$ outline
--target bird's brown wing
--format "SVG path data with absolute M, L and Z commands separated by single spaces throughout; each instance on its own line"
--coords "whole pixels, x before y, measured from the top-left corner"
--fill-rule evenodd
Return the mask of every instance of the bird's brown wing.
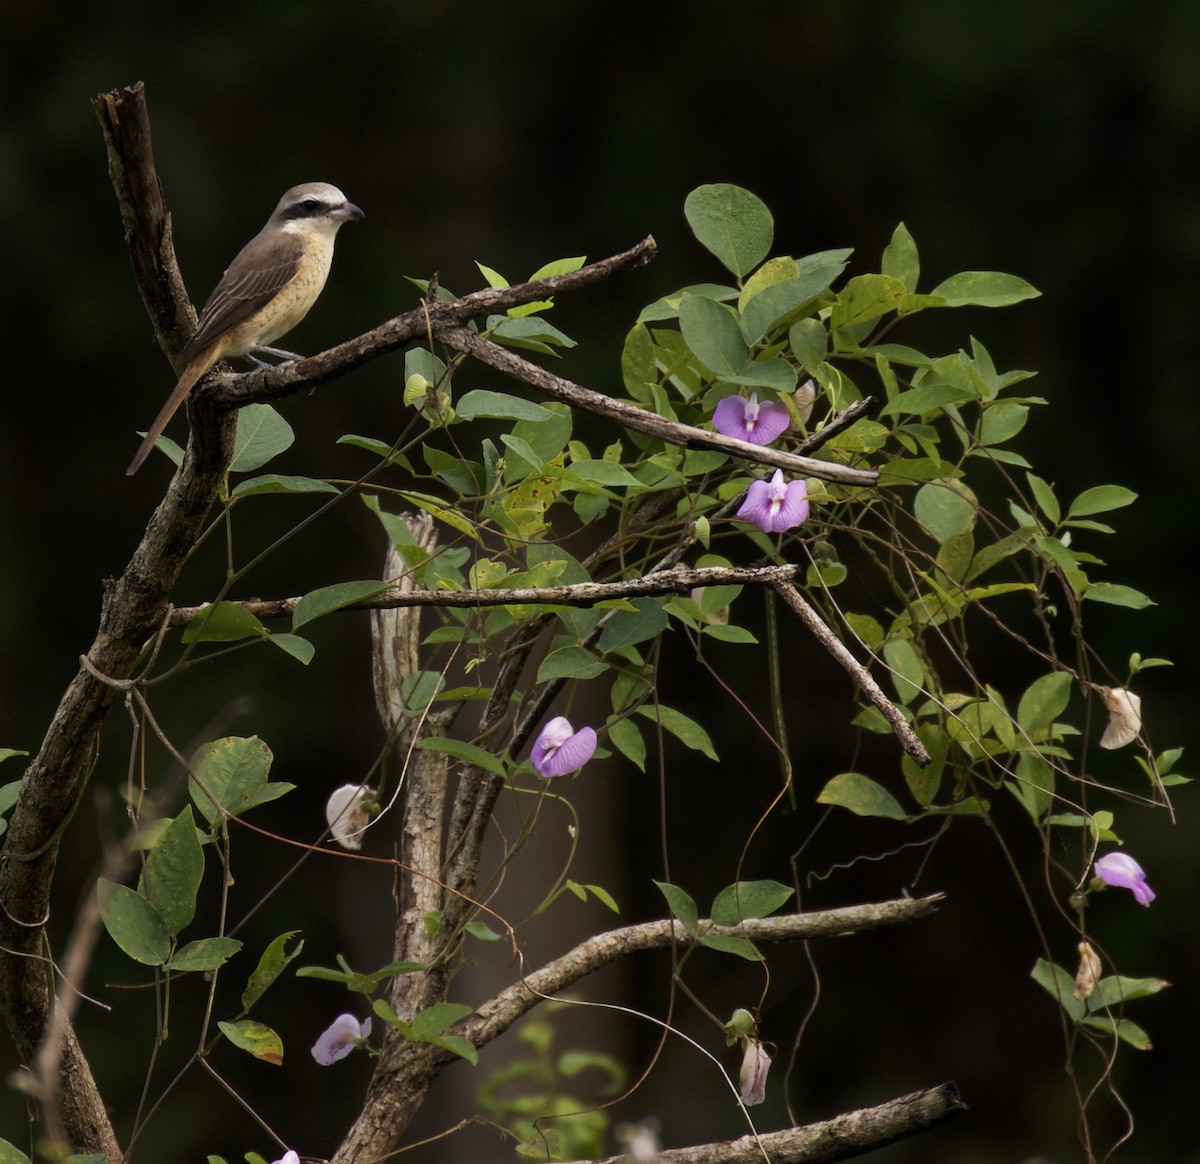
M 229 266 L 200 313 L 197 329 L 180 354 L 180 361 L 185 364 L 216 338 L 243 321 L 270 302 L 295 276 L 304 251 L 302 241 L 274 231 L 268 240 L 260 234 L 245 246 Z

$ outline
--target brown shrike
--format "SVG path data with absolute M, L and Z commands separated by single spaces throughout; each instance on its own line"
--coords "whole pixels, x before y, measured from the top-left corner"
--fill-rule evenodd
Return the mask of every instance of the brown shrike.
M 127 470 L 128 476 L 136 472 L 193 386 L 212 367 L 224 358 L 247 355 L 255 349 L 274 351 L 268 346 L 299 323 L 312 307 L 324 287 L 332 261 L 336 233 L 343 222 L 362 219 L 364 213 L 331 184 L 317 182 L 295 186 L 284 194 L 263 230 L 242 249 L 225 272 L 200 314 L 196 330 L 179 355 L 184 367 L 175 388 L 149 430 Z

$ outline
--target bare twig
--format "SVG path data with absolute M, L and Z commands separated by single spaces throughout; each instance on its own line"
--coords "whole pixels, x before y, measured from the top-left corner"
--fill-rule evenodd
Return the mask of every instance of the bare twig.
M 617 400 L 564 379 L 465 328 L 442 328 L 436 333 L 441 340 L 504 373 L 533 386 L 570 406 L 602 416 L 619 424 L 677 446 L 712 449 L 741 458 L 848 485 L 871 486 L 879 479 L 876 471 L 853 468 L 836 462 L 816 460 L 787 451 L 754 444 L 665 418 L 650 410 Z
M 885 717 L 903 748 L 919 766 L 923 767 L 931 761 L 929 753 L 899 709 L 886 695 L 868 672 L 833 633 L 803 596 L 788 582 L 773 585 L 774 590 L 844 669 L 848 672 L 865 695 Z
M 689 944 L 690 938 L 679 921 L 663 920 L 624 927 L 593 936 L 540 969 L 530 973 L 480 1007 L 456 1029 L 479 1047 L 494 1039 L 539 1002 L 560 992 L 603 967 L 637 952 Z M 872 929 L 908 924 L 935 914 L 944 898 L 940 893 L 920 898 L 910 898 L 811 912 L 748 920 L 736 927 L 717 927 L 706 921 L 700 923 L 700 932 L 743 937 L 756 944 L 786 942 L 843 936 Z
M 745 567 L 675 568 L 635 578 L 610 582 L 589 582 L 562 586 L 449 590 L 387 590 L 374 597 L 347 605 L 346 610 L 376 610 L 423 606 L 466 608 L 508 605 L 549 605 L 588 607 L 607 600 L 670 594 L 685 594 L 698 587 L 725 585 L 775 585 L 789 582 L 805 570 L 804 566 L 784 565 L 765 567 Z M 243 601 L 236 604 L 263 620 L 291 616 L 300 600 L 299 596 L 284 599 Z M 169 618 L 172 626 L 187 624 L 212 604 L 175 608 Z

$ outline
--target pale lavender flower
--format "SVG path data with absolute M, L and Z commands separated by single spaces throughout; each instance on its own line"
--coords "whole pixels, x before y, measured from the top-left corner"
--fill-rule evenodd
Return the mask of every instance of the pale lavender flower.
M 1120 852 L 1111 852 L 1096 860 L 1093 867 L 1094 872 L 1105 885 L 1130 889 L 1139 904 L 1147 906 L 1155 899 L 1156 894 L 1146 882 L 1146 874 L 1140 866 L 1132 857 Z
M 750 1106 L 764 1103 L 767 1077 L 771 1063 L 771 1058 L 762 1043 L 755 1039 L 747 1039 L 739 1079 L 741 1091 L 740 1098 L 743 1105 Z
M 531 750 L 531 762 L 536 771 L 544 777 L 558 777 L 578 770 L 591 758 L 597 745 L 596 732 L 590 727 L 583 727 L 576 733 L 566 718 L 559 716 L 549 721 L 542 729 Z
M 361 1025 L 354 1015 L 346 1013 L 338 1016 L 330 1026 L 321 1035 L 310 1051 L 315 1059 L 320 1065 L 329 1065 L 347 1056 L 369 1036 L 371 1028 L 371 1020 L 369 1016 Z
M 272 1162 L 272 1164 L 300 1164 L 300 1160 L 298 1154 L 293 1150 L 288 1150 L 280 1160 Z
M 809 510 L 806 482 L 802 479 L 786 482 L 781 470 L 777 468 L 770 479 L 758 479 L 750 484 L 736 516 L 755 524 L 766 533 L 779 533 L 803 523 L 808 518 Z
M 752 393 L 748 399 L 737 395 L 726 397 L 717 404 L 713 416 L 713 427 L 724 435 L 759 445 L 769 444 L 782 434 L 789 425 L 790 417 L 786 406 L 778 401 L 758 402 L 756 393 Z

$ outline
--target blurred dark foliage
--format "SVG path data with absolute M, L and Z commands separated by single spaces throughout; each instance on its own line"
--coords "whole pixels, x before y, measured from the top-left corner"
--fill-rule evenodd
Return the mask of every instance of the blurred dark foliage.
M 683 284 L 722 276 L 683 223 L 682 199 L 700 182 L 738 181 L 775 211 L 778 253 L 854 245 L 868 270 L 901 219 L 918 240 L 926 288 L 959 269 L 1004 269 L 1033 281 L 1044 297 L 1001 312 L 953 312 L 919 323 L 928 351 L 982 338 L 1000 367 L 1033 368 L 1050 407 L 1036 411 L 1022 446 L 1063 497 L 1103 481 L 1137 489 L 1138 507 L 1113 515 L 1120 535 L 1097 546 L 1112 579 L 1146 589 L 1160 605 L 1138 614 L 1096 609 L 1089 626 L 1116 672 L 1132 650 L 1177 660 L 1139 683 L 1157 745 L 1188 744 L 1196 699 L 1189 558 L 1199 480 L 1191 351 L 1197 303 L 1200 8 L 1188 0 L 1010 5 L 981 0 L 640 5 L 534 0 L 518 5 L 279 2 L 208 6 L 55 4 L 8 6 L 0 20 L 0 208 L 8 248 L 2 307 L 7 365 L 0 447 L 0 744 L 33 749 L 94 629 L 103 578 L 120 571 L 168 476 L 161 457 L 129 481 L 122 469 L 172 383 L 133 288 L 90 97 L 144 79 L 182 270 L 198 302 L 290 184 L 332 180 L 367 211 L 365 225 L 343 234 L 329 289 L 290 343 L 313 352 L 414 304 L 413 274 L 464 292 L 480 284 L 475 258 L 518 280 L 556 256 L 612 253 L 653 232 L 662 254 L 650 268 L 557 306 L 554 321 L 581 342 L 560 367 L 587 385 L 616 390 L 621 340 L 641 305 Z M 824 995 L 799 1052 L 791 1094 L 803 1120 L 955 1077 L 973 1111 L 951 1127 L 877 1154 L 881 1162 L 1078 1160 L 1061 1037 L 1052 1005 L 1026 977 L 1040 948 L 1016 886 L 981 826 L 965 825 L 938 846 L 914 889 L 949 892 L 942 917 L 909 933 L 846 939 L 815 948 Z M 1116 1078 L 1138 1121 L 1130 1160 L 1196 1160 L 1195 1038 L 1200 950 L 1184 896 L 1200 872 L 1192 791 L 1181 789 L 1177 827 L 1162 814 L 1120 806 L 1117 829 L 1150 872 L 1160 898 L 1147 912 L 1111 892 L 1094 905 L 1092 925 L 1127 973 L 1164 975 L 1178 985 L 1138 1009 L 1157 1049 L 1121 1055 Z M 314 627 L 319 656 L 309 670 L 261 650 L 164 692 L 157 705 L 173 738 L 187 742 L 248 691 L 256 706 L 224 729 L 263 735 L 300 793 L 262 813 L 259 824 L 309 831 L 329 788 L 361 773 L 381 741 L 371 702 L 365 619 Z M 737 852 L 778 782 L 771 749 L 756 746 L 714 682 L 680 652 L 663 670 L 662 697 L 705 721 L 737 772 L 667 750 L 671 877 L 703 901 L 734 877 Z M 316 1069 L 305 1049 L 330 1017 L 355 1000 L 312 983 L 272 992 L 260 1016 L 283 1031 L 290 1051 L 281 1070 L 221 1051 L 218 1063 L 303 1155 L 331 1152 L 366 1080 L 362 1061 Z M 780 876 L 819 818 L 810 797 L 850 756 L 845 680 L 804 641 L 785 660 L 800 803 L 754 839 L 743 874 Z M 340 950 L 363 968 L 388 960 L 388 887 L 358 870 L 311 862 L 297 881 L 267 902 L 244 934 L 255 951 L 282 929 L 304 928 L 307 961 L 329 963 Z M 647 878 L 662 875 L 656 782 L 613 764 L 582 803 L 588 846 L 575 877 L 608 886 L 633 918 L 662 911 Z M 362 455 L 332 444 L 344 432 L 388 435 L 400 424 L 401 361 L 393 358 L 283 407 L 299 438 L 279 470 L 334 476 L 360 472 Z M 833 816 L 797 860 L 813 906 L 895 895 L 914 881 L 923 851 L 834 871 L 837 863 L 917 838 L 893 827 Z M 130 975 L 106 942 L 89 983 L 117 1012 L 85 1010 L 81 1029 L 122 1129 L 131 1118 L 152 1036 L 148 1003 L 105 984 Z M 310 530 L 248 581 L 247 594 L 274 596 L 376 572 L 382 551 L 376 522 L 354 505 Z M 671 1042 L 662 1065 L 616 1118 L 659 1114 L 671 1146 L 744 1131 L 709 1065 Z M 197 1080 L 169 1100 L 137 1158 L 189 1159 L 271 1145 L 211 1084 Z M 65 935 L 79 886 L 122 814 L 101 802 L 75 818 L 56 924 Z M 800 950 L 777 954 L 763 1033 L 786 1046 L 811 996 L 811 975 Z M 644 1063 L 656 1030 L 598 1013 L 568 1024 L 571 1037 Z M 417 1132 L 432 1135 L 466 1113 L 488 1060 L 448 1070 Z M 700 991 L 725 1012 L 757 995 L 759 979 L 727 959 L 695 964 Z M 589 998 L 666 996 L 669 964 L 649 958 L 588 988 Z M 562 931 L 529 938 L 535 957 L 611 918 L 572 899 L 555 907 Z M 509 1158 L 490 1133 L 476 1130 L 415 1153 L 420 1160 Z M 128 726 L 115 710 L 96 786 L 116 790 L 126 777 Z M 269 846 L 244 841 L 238 899 L 292 859 Z M 755 706 L 764 707 L 765 682 L 733 650 L 710 661 Z M 308 507 L 267 498 L 244 541 L 287 529 Z M 542 877 L 532 853 L 507 886 L 506 909 L 537 904 Z M 181 602 L 206 598 L 222 563 L 213 546 L 184 578 Z M 514 971 L 495 951 L 463 981 L 466 1001 Z M 186 1050 L 187 988 L 157 1078 Z M 22 1105 L 3 1092 L 0 1128 L 22 1143 Z M 1096 1129 L 1105 1143 L 1121 1120 L 1101 1097 Z M 764 1126 L 785 1120 L 776 1079 Z M 1074 946 L 1056 932 L 1058 960 L 1071 963 Z M 714 1041 L 684 1006 L 684 1028 Z M 895 758 L 883 749 L 873 759 L 894 778 Z M 1038 876 L 1034 839 L 1019 859 Z M 493 382 L 470 370 L 459 387 Z

